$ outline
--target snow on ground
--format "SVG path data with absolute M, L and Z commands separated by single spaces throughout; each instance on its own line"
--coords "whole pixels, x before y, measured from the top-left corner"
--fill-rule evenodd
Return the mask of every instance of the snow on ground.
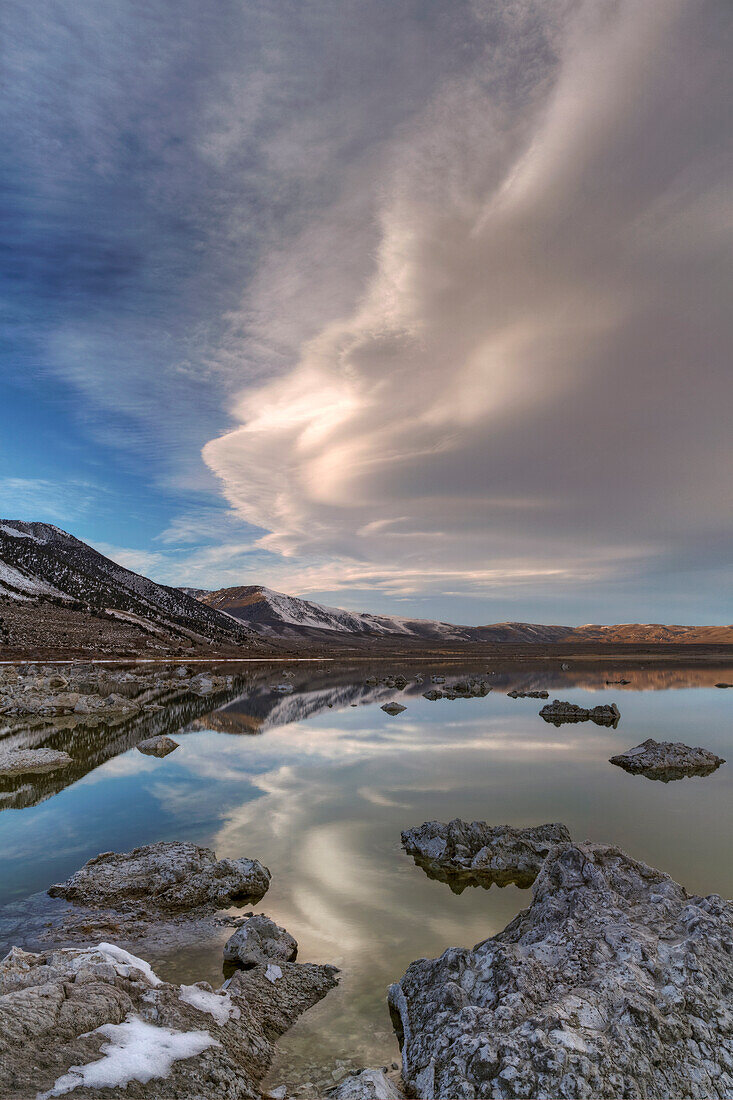
M 66 598 L 63 593 L 44 582 L 28 577 L 12 566 L 0 561 L 0 588 L 5 589 L 2 594 L 17 598 L 25 599 L 45 595 Z
M 202 988 L 196 985 L 180 985 L 180 999 L 200 1011 L 210 1014 L 221 1027 L 231 1018 L 236 1019 L 240 1017 L 240 1009 L 233 1003 L 230 995 L 217 993 Z
M 208 1048 L 221 1045 L 206 1031 L 183 1032 L 150 1024 L 130 1013 L 121 1024 L 105 1024 L 88 1034 L 98 1034 L 109 1040 L 100 1047 L 103 1057 L 96 1061 L 70 1067 L 67 1073 L 58 1078 L 50 1090 L 37 1096 L 37 1100 L 49 1100 L 53 1097 L 65 1095 L 80 1086 L 91 1088 L 106 1088 L 125 1087 L 133 1080 L 144 1084 L 153 1079 L 167 1077 L 175 1061 L 197 1056 Z

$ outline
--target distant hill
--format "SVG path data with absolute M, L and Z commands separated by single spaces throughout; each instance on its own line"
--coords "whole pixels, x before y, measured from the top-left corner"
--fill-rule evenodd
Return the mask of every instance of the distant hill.
M 347 644 L 382 639 L 423 641 L 432 645 L 470 643 L 556 644 L 560 643 L 635 644 L 733 644 L 733 626 L 671 626 L 655 624 L 587 625 L 576 627 L 509 622 L 480 626 L 463 626 L 439 621 L 351 612 L 276 592 L 263 586 L 252 585 L 227 588 L 201 595 L 199 599 L 208 606 L 233 616 L 265 638 L 318 643 Z
M 93 649 L 142 647 L 162 649 L 200 647 L 242 646 L 260 648 L 263 644 L 246 625 L 196 599 L 177 588 L 162 585 L 121 566 L 63 530 L 50 524 L 0 519 L 0 647 L 47 649 L 65 645 Z

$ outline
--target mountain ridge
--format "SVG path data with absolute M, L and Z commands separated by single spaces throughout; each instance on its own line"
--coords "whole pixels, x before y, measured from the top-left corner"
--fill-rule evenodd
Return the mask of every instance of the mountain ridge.
M 250 647 L 261 646 L 260 640 L 244 623 L 212 608 L 177 588 L 162 585 L 115 562 L 73 535 L 51 524 L 2 519 L 0 525 L 0 617 L 5 644 L 13 644 L 13 631 L 24 632 L 19 623 L 28 619 L 29 605 L 45 604 L 48 620 L 61 625 L 65 621 L 83 629 L 79 617 L 93 620 L 95 632 L 113 633 L 107 626 L 117 624 L 119 635 L 126 637 L 145 636 L 148 646 L 173 645 L 177 647 L 230 645 Z
M 519 622 L 506 622 L 475 626 L 468 626 L 434 620 L 353 612 L 280 593 L 261 585 L 241 585 L 201 594 L 199 600 L 240 620 L 265 637 L 294 641 L 299 640 L 324 641 L 342 639 L 410 639 L 441 643 L 459 642 L 478 643 L 553 644 L 570 642 L 677 644 L 733 644 L 733 626 L 696 626 L 632 623 L 608 625 L 586 624 L 577 627 Z

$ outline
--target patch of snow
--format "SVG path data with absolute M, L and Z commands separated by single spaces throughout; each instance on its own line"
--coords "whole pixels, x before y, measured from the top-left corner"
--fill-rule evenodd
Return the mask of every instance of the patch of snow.
M 5 524 L 0 524 L 0 532 L 15 538 L 27 538 L 39 543 L 42 541 L 31 533 L 18 530 Z
M 282 977 L 282 971 L 281 967 L 274 964 L 268 964 L 265 973 L 265 978 L 269 981 L 274 984 L 278 979 Z
M 17 569 L 0 560 L 0 585 L 6 585 L 18 590 L 22 593 L 26 594 L 23 598 L 42 595 L 51 595 L 65 598 L 63 593 L 49 585 L 36 579 L 28 577 Z M 16 595 L 12 591 L 11 596 Z
M 206 1031 L 183 1032 L 150 1024 L 130 1013 L 121 1024 L 104 1024 L 88 1035 L 100 1034 L 110 1041 L 101 1046 L 102 1058 L 94 1062 L 70 1067 L 68 1072 L 59 1077 L 49 1091 L 37 1094 L 36 1100 L 45 1100 L 66 1094 L 81 1086 L 89 1088 L 125 1088 L 132 1080 L 144 1084 L 153 1079 L 167 1077 L 175 1061 L 197 1056 L 211 1046 L 220 1046 L 219 1042 Z
M 240 1010 L 232 1001 L 230 993 L 221 994 L 203 989 L 196 985 L 180 985 L 180 999 L 200 1011 L 211 1014 L 218 1024 L 222 1026 L 231 1018 L 238 1019 L 240 1015 Z

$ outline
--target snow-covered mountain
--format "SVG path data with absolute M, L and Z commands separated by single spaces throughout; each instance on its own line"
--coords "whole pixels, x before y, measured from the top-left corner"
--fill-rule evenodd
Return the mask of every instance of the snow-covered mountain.
M 276 592 L 266 587 L 250 585 L 223 589 L 201 595 L 200 601 L 240 620 L 265 637 L 295 641 L 299 639 L 343 644 L 381 639 L 424 641 L 432 644 L 477 643 L 551 644 L 564 642 L 611 643 L 672 643 L 733 644 L 733 627 L 696 627 L 649 624 L 629 624 L 614 626 L 589 625 L 576 627 L 509 622 L 480 626 L 463 626 L 439 621 L 351 612 Z
M 245 625 L 176 588 L 158 584 L 121 566 L 70 534 L 50 524 L 0 519 L 0 621 L 17 622 L 19 613 L 28 612 L 39 602 L 54 608 L 54 622 L 64 610 L 69 618 L 84 613 L 163 640 L 202 645 L 251 645 L 257 641 Z

